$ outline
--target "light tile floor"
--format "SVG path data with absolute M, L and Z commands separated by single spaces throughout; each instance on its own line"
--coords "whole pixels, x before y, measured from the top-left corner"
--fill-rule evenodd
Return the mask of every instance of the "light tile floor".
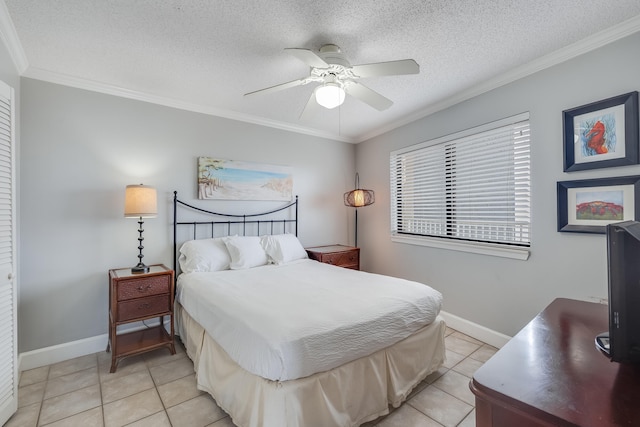
M 4 427 L 67 426 L 148 427 L 234 427 L 233 422 L 208 394 L 197 390 L 192 363 L 178 339 L 177 354 L 171 355 L 164 349 L 121 360 L 116 373 L 110 374 L 110 353 L 102 352 L 22 372 L 19 390 L 19 409 Z M 445 340 L 447 360 L 443 366 L 416 387 L 404 404 L 386 416 L 365 424 L 365 427 L 475 427 L 474 397 L 468 386 L 472 373 L 496 352 L 495 348 L 448 328 Z

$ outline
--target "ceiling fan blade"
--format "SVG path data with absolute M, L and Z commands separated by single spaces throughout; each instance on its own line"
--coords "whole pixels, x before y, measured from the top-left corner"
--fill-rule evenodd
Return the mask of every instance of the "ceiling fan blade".
M 419 73 L 419 65 L 412 59 L 404 59 L 406 60 L 401 60 L 368 64 L 356 65 L 351 68 L 354 74 L 361 78 L 396 75 L 415 74 Z
M 309 82 L 306 78 L 304 78 L 280 84 L 266 88 L 254 91 L 244 94 L 244 96 L 248 96 L 258 94 L 264 94 L 278 91 L 306 84 Z
M 390 107 L 393 103 L 392 101 L 362 84 L 355 82 L 351 82 L 345 85 L 344 90 L 350 95 L 378 110 L 382 111 Z
M 311 67 L 320 68 L 327 68 L 330 66 L 324 60 L 311 50 L 302 48 L 285 48 L 284 50 L 288 53 L 294 56 L 304 62 Z
M 299 119 L 304 120 L 314 116 L 318 113 L 321 107 L 317 102 L 315 96 L 315 89 L 311 94 L 305 106 L 300 115 Z

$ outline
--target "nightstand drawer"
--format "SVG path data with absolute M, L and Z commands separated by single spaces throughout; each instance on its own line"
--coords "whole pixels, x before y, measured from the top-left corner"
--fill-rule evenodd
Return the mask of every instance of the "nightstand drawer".
M 322 256 L 322 262 L 334 265 L 347 267 L 345 266 L 357 265 L 359 260 L 358 253 L 354 251 L 350 251 L 348 252 L 326 254 Z
M 121 301 L 148 296 L 166 293 L 170 292 L 171 279 L 170 275 L 161 275 L 129 280 L 122 280 L 118 283 L 117 294 L 117 300 Z
M 325 246 L 321 246 L 306 248 L 307 253 L 310 259 L 316 260 L 320 262 L 351 269 L 359 270 L 360 266 L 359 260 L 360 248 L 341 245 L 327 245 Z
M 145 298 L 141 298 L 122 302 L 118 304 L 118 315 L 117 321 L 121 322 L 133 319 L 142 318 L 149 316 L 170 312 L 170 294 L 164 294 L 162 295 L 154 296 Z

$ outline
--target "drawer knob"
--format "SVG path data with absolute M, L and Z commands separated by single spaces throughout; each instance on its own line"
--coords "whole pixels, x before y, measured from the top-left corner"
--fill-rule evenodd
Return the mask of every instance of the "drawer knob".
M 138 309 L 148 309 L 150 306 L 150 304 L 148 303 L 143 303 L 138 306 Z
M 145 286 L 144 286 L 141 285 L 137 288 L 139 292 L 144 292 L 148 291 L 151 287 L 150 283 L 149 285 Z

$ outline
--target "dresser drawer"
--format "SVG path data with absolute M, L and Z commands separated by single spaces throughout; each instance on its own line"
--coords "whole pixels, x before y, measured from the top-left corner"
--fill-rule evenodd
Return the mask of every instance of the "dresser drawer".
M 133 319 L 142 318 L 162 313 L 166 313 L 170 311 L 170 294 L 164 294 L 162 295 L 152 296 L 144 298 L 140 298 L 121 302 L 118 305 L 118 312 L 117 321 L 121 322 Z
M 171 277 L 170 275 L 161 275 L 155 276 L 139 278 L 128 280 L 122 280 L 118 283 L 117 294 L 117 300 L 121 301 L 160 294 L 169 293 Z

